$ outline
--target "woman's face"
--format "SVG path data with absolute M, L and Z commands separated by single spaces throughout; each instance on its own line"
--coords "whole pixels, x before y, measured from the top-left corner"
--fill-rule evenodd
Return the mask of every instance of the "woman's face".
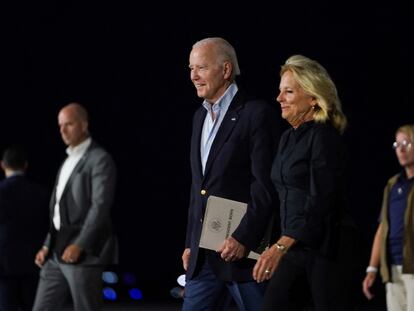
M 316 100 L 311 96 L 305 93 L 301 86 L 297 83 L 291 71 L 287 71 L 282 74 L 279 88 L 280 92 L 276 100 L 280 103 L 281 107 L 282 114 L 282 118 L 288 121 L 292 126 L 296 127 L 304 122 L 309 120 L 309 116 L 313 115 L 313 111 L 312 106 L 316 104 Z
M 402 132 L 398 132 L 396 136 L 396 139 L 393 145 L 399 162 L 402 167 L 413 166 L 414 164 L 414 148 L 413 143 L 410 139 L 408 135 Z

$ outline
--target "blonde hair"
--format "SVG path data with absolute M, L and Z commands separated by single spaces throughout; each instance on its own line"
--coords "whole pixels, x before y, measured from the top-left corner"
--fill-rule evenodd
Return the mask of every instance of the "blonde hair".
M 337 130 L 342 133 L 345 129 L 347 125 L 347 121 L 346 117 L 342 111 L 341 103 L 334 83 L 325 68 L 316 61 L 301 55 L 293 55 L 287 59 L 284 65 L 282 65 L 280 73 L 281 77 L 286 71 L 291 71 L 295 79 L 305 92 L 315 98 L 317 102 L 314 113 L 314 121 L 323 123 L 330 121 Z
M 406 134 L 409 138 L 411 143 L 414 143 L 414 124 L 405 124 L 407 125 L 400 126 L 397 130 L 395 134 L 402 133 Z

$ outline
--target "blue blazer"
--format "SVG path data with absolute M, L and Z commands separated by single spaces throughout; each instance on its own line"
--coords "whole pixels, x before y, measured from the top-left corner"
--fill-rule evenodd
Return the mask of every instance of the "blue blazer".
M 233 99 L 219 129 L 212 145 L 203 176 L 200 155 L 200 142 L 203 124 L 207 112 L 204 107 L 200 107 L 194 114 L 190 158 L 191 162 L 192 180 L 186 239 L 186 247 L 191 249 L 189 267 L 187 271 L 187 278 L 191 279 L 206 258 L 217 276 L 224 281 L 241 281 L 252 280 L 252 267 L 256 264 L 254 260 L 244 258 L 233 263 L 226 263 L 216 252 L 198 248 L 207 198 L 212 195 L 248 203 L 247 213 L 232 236 L 249 250 L 253 250 L 258 247 L 264 236 L 269 220 L 275 208 L 275 191 L 270 178 L 271 164 L 276 151 L 279 134 L 279 120 L 274 108 L 262 101 L 247 99 L 244 93 L 239 90 Z
M 37 274 L 39 271 L 35 265 L 34 260 L 36 253 L 42 244 L 44 235 L 47 231 L 48 225 L 48 194 L 46 189 L 37 184 L 30 182 L 24 175 L 16 175 L 5 179 L 0 182 L 0 275 L 18 275 Z

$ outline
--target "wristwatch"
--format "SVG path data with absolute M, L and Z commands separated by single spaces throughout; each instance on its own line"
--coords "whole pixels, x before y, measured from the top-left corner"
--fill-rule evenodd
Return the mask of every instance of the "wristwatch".
M 279 252 L 286 253 L 288 249 L 288 247 L 284 245 L 279 243 L 276 243 L 274 244 L 276 248 Z

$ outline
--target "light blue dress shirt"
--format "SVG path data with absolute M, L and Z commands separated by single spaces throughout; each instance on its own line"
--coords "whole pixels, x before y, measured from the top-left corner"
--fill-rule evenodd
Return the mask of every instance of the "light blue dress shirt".
M 216 103 L 211 104 L 205 100 L 202 104 L 207 111 L 202 130 L 201 139 L 201 144 L 200 149 L 202 169 L 204 175 L 205 168 L 211 147 L 220 126 L 222 122 L 230 104 L 238 90 L 237 84 L 232 83 L 228 88 L 224 94 L 218 99 Z M 213 121 L 213 111 L 216 117 Z

